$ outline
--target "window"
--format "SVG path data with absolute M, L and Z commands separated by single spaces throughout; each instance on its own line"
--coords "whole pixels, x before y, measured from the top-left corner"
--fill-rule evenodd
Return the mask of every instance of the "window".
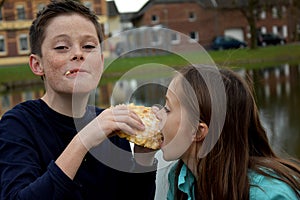
M 159 31 L 158 30 L 154 30 L 151 32 L 152 38 L 152 42 L 151 42 L 153 46 L 157 46 L 157 45 L 161 44 L 160 35 Z
M 6 51 L 5 42 L 4 36 L 0 35 L 0 54 L 4 53 Z
M 2 12 L 2 8 L 0 6 L 0 21 L 3 20 Z
M 284 38 L 288 37 L 288 29 L 287 25 L 283 25 L 282 28 L 282 35 Z
M 39 3 L 37 6 L 37 10 L 38 12 L 42 10 L 44 10 L 42 9 L 46 6 L 45 5 L 44 3 Z
M 21 20 L 25 19 L 25 9 L 24 5 L 18 5 L 17 8 L 17 19 Z
M 153 23 L 158 23 L 159 21 L 159 17 L 156 15 L 152 15 L 151 20 L 152 23 L 155 24 Z
M 197 20 L 196 19 L 196 14 L 193 12 L 189 12 L 189 18 L 188 18 L 190 22 L 193 21 Z
M 180 42 L 180 37 L 179 33 L 172 33 L 171 36 L 171 43 L 174 44 L 179 44 Z
M 26 52 L 29 50 L 28 37 L 26 34 L 21 34 L 19 37 L 19 50 L 21 53 Z
M 278 11 L 276 7 L 273 7 L 272 10 L 272 17 L 274 18 L 278 18 Z
M 260 31 L 261 31 L 262 34 L 266 34 L 267 32 L 267 31 L 266 27 L 262 26 Z
M 91 2 L 87 1 L 83 2 L 84 6 L 86 6 L 88 8 L 92 11 L 93 11 L 93 7 Z
M 282 6 L 281 11 L 281 13 L 282 11 L 281 16 L 285 17 L 283 16 L 286 16 L 287 8 L 284 6 Z
M 260 19 L 266 19 L 266 11 L 264 10 L 262 10 L 260 14 Z
M 197 42 L 199 39 L 198 32 L 190 32 L 190 42 Z
M 273 34 L 278 34 L 278 27 L 277 26 L 273 26 L 272 29 Z

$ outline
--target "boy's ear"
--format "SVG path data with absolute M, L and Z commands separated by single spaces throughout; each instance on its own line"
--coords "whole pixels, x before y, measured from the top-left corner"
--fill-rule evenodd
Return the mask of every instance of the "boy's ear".
M 193 141 L 198 142 L 202 142 L 204 140 L 208 133 L 208 129 L 209 131 L 207 124 L 202 122 L 201 121 L 198 125 L 198 129 L 195 135 L 194 136 Z
M 41 64 L 40 57 L 38 55 L 32 54 L 31 54 L 29 58 L 29 64 L 32 71 L 35 75 L 40 76 L 44 76 L 44 70 Z

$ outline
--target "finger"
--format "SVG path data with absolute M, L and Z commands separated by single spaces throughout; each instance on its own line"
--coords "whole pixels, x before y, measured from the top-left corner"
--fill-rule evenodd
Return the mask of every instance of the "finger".
M 117 121 L 116 126 L 117 129 L 122 131 L 128 134 L 132 135 L 136 135 L 136 130 L 135 130 L 125 123 L 119 122 L 118 123 Z
M 137 119 L 130 117 L 126 115 L 116 115 L 118 116 L 114 116 L 114 121 L 117 123 L 124 123 L 131 127 L 135 129 L 142 130 L 146 129 L 145 128 L 143 124 L 141 123 Z
M 151 108 L 152 112 L 155 114 L 164 107 L 159 104 L 154 104 Z
M 115 117 L 118 116 L 123 116 L 131 118 L 135 120 L 142 126 L 144 126 L 143 122 L 137 114 L 133 111 L 123 107 L 117 107 L 119 108 L 114 108 L 112 111 L 112 112 Z

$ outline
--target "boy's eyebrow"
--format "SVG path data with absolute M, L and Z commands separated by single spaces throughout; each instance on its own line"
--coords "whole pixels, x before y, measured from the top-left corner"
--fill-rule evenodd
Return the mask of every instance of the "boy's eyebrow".
M 66 34 L 59 34 L 61 35 L 57 35 L 53 37 L 54 39 L 59 38 L 70 38 L 70 36 Z M 88 38 L 89 40 L 89 38 L 93 39 L 97 39 L 99 38 L 93 35 L 87 35 L 89 34 L 81 36 L 84 38 Z
M 68 38 L 70 37 L 66 34 L 59 34 L 61 35 L 57 35 L 53 37 L 53 39 L 62 38 Z

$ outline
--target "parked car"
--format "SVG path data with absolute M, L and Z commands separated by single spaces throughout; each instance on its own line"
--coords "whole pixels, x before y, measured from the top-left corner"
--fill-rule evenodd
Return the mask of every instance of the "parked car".
M 247 43 L 234 38 L 229 36 L 216 36 L 212 43 L 212 49 L 216 50 L 231 49 L 243 48 L 247 47 Z
M 260 34 L 262 33 L 258 34 L 257 41 L 257 45 L 259 46 L 276 45 L 282 45 L 286 43 L 286 40 L 282 37 L 278 35 L 270 33 L 264 34 Z

